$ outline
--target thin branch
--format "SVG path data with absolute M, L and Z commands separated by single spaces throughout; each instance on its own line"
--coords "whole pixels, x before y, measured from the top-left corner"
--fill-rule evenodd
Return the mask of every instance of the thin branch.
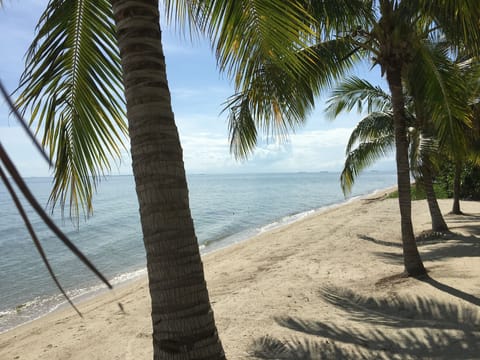
M 84 317 L 69 297 L 61 285 L 58 279 L 52 269 L 46 255 L 38 238 L 25 212 L 23 207 L 16 194 L 1 166 L 0 167 L 0 176 L 7 189 L 11 196 L 19 213 L 22 218 L 29 233 L 50 275 L 58 288 L 64 296 L 68 302 L 70 304 L 80 317 Z
M 56 225 L 49 217 L 30 191 L 0 142 L 0 159 L 23 194 L 27 200 L 44 222 L 67 247 L 100 279 L 112 290 L 112 286 L 108 281 L 88 259 L 68 238 Z
M 0 79 L 0 90 L 4 98 L 11 110 L 11 111 L 15 116 L 37 149 L 45 159 L 51 168 L 53 165 L 50 159 L 31 131 L 28 125 L 18 110 L 13 103 L 8 93 Z

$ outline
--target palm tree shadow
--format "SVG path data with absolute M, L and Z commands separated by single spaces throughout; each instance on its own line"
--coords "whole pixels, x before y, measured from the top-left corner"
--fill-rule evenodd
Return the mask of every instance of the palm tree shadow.
M 250 352 L 253 357 L 262 359 L 289 360 L 332 359 L 371 359 L 371 353 L 362 349 L 357 348 L 351 349 L 347 349 L 327 340 L 325 341 L 319 341 L 301 340 L 297 338 L 293 338 L 288 340 L 282 340 L 269 336 L 265 336 L 254 341 L 251 348 Z
M 448 219 L 449 227 L 452 231 L 454 229 L 458 229 L 467 230 L 471 234 L 476 236 L 480 236 L 480 228 L 478 224 L 480 221 L 480 214 L 472 214 L 464 213 L 460 215 L 454 214 L 450 214 L 446 215 L 446 219 Z
M 359 239 L 371 242 L 375 244 L 384 246 L 389 247 L 401 248 L 402 247 L 401 243 L 397 242 L 393 242 L 382 240 L 377 239 L 366 235 L 360 234 L 356 235 Z
M 477 306 L 480 306 L 480 298 L 457 289 L 450 286 L 442 283 L 434 279 L 427 275 L 416 278 L 423 282 L 427 283 L 432 286 L 455 297 L 462 299 L 465 301 Z
M 451 231 L 452 230 L 457 229 L 465 230 L 473 236 L 478 238 L 480 235 L 480 226 L 471 224 L 468 225 L 462 224 L 458 226 L 450 226 Z
M 424 239 L 418 239 L 417 243 L 419 247 L 423 247 L 427 245 L 440 245 L 435 247 L 423 249 L 421 252 L 422 259 L 428 261 L 436 261 L 448 258 L 475 257 L 480 257 L 480 239 L 474 235 L 466 236 L 456 233 L 451 233 L 437 237 L 431 237 Z M 396 264 L 403 264 L 403 256 L 400 252 L 388 251 L 378 251 L 373 253 L 379 257 L 388 262 Z M 359 235 L 359 238 L 385 246 L 392 247 L 395 245 L 388 245 L 388 242 Z M 473 232 L 475 227 L 472 226 L 471 232 Z M 467 227 L 462 226 L 462 230 Z M 398 248 L 402 248 L 399 244 Z
M 254 342 L 251 353 L 256 357 L 263 359 L 409 359 L 425 358 L 448 359 L 474 359 L 480 352 L 480 312 L 474 306 L 443 302 L 430 298 L 414 296 L 376 298 L 363 296 L 346 289 L 330 287 L 321 289 L 319 293 L 323 300 L 341 310 L 352 324 L 341 326 L 326 323 L 322 321 L 286 316 L 275 318 L 276 322 L 282 327 L 295 331 L 295 335 L 288 339 L 281 340 L 270 337 L 261 338 Z M 316 340 L 301 340 L 301 336 L 310 339 Z M 359 321 L 363 326 L 355 325 Z
M 479 222 L 480 220 L 480 214 L 474 213 L 476 214 L 471 214 L 467 213 L 457 214 L 450 213 L 445 216 L 448 218 L 448 222 L 451 223 L 462 223 L 475 222 Z

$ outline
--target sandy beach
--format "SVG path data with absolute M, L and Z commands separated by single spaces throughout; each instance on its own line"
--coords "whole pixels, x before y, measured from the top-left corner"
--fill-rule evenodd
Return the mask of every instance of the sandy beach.
M 229 359 L 265 358 L 274 359 L 480 359 L 480 277 L 479 270 L 480 202 L 461 202 L 465 216 L 449 215 L 444 216 L 453 234 L 445 237 L 426 236 L 420 243 L 419 248 L 430 276 L 424 279 L 398 277 L 403 270 L 401 253 L 398 203 L 396 199 L 386 199 L 378 192 L 373 199 L 359 199 L 262 234 L 204 257 L 206 276 L 220 336 Z M 80 318 L 70 309 L 61 310 L 0 335 L 0 359 L 151 359 L 151 333 L 149 301 L 146 278 L 79 304 L 85 318 Z M 418 235 L 431 227 L 426 201 L 417 201 L 413 203 L 414 232 Z M 451 200 L 441 200 L 440 205 L 444 214 L 451 210 Z M 118 303 L 122 304 L 124 312 L 120 310 Z

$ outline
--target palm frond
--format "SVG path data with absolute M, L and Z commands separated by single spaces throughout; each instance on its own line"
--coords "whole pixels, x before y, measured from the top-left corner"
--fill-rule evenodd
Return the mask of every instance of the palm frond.
M 310 0 L 300 0 L 302 4 L 308 12 L 316 21 L 314 27 L 317 34 L 317 38 L 330 39 L 334 36 L 336 37 L 343 36 L 367 29 L 371 26 L 374 20 L 373 16 L 374 14 L 371 10 L 371 6 L 368 2 L 361 0 L 324 0 L 320 1 Z
M 407 77 L 410 84 L 410 91 L 417 102 L 422 101 L 423 111 L 430 117 L 435 129 L 436 136 L 441 146 L 447 142 L 460 151 L 466 147 L 462 136 L 464 126 L 471 126 L 471 115 L 468 104 L 467 90 L 458 67 L 451 59 L 448 47 L 443 44 L 433 44 L 426 42 L 419 45 L 416 50 L 415 62 L 408 69 Z
M 204 31 L 204 22 L 205 20 L 203 10 L 206 5 L 204 1 L 194 0 L 165 0 L 162 2 L 165 18 L 168 25 L 173 25 L 175 30 L 183 36 L 188 36 L 191 41 L 201 36 Z
M 354 183 L 359 174 L 366 168 L 371 165 L 379 159 L 389 154 L 394 148 L 394 135 L 392 132 L 391 134 L 375 138 L 370 141 L 360 143 L 357 148 L 347 154 L 344 166 L 340 178 L 342 190 L 345 195 L 349 194 Z
M 366 80 L 353 76 L 352 76 L 339 83 L 332 92 L 331 96 L 327 101 L 326 113 L 330 118 L 334 118 L 344 111 L 352 111 L 355 107 L 359 113 L 366 111 L 369 113 L 376 112 L 384 112 L 391 108 L 391 98 L 380 86 L 374 86 Z
M 356 59 L 355 53 L 358 49 L 346 38 L 339 39 L 317 38 L 314 32 L 316 20 L 309 13 L 312 8 L 320 5 L 306 1 L 281 2 L 270 0 L 224 2 L 211 0 L 200 2 L 194 2 L 194 10 L 186 4 L 181 5 L 183 14 L 195 14 L 194 22 L 201 28 L 208 33 L 216 47 L 217 58 L 220 69 L 234 78 L 236 93 L 226 101 L 224 111 L 229 110 L 231 150 L 237 158 L 245 157 L 252 152 L 256 143 L 257 131 L 264 131 L 268 137 L 274 136 L 278 139 L 285 139 L 288 133 L 304 123 L 306 116 L 314 106 L 314 98 L 326 84 L 332 84 L 351 68 Z M 342 13 L 330 2 L 323 4 L 329 9 L 335 8 L 337 15 L 332 14 L 331 22 L 335 16 L 339 18 L 335 26 L 341 24 L 340 17 L 354 16 L 353 5 L 346 1 L 342 1 L 342 7 L 349 9 L 348 14 Z M 169 2 L 173 10 L 173 3 Z M 253 131 L 253 126 L 258 128 Z
M 303 124 L 314 105 L 315 97 L 322 87 L 335 81 L 351 67 L 356 59 L 353 54 L 355 49 L 347 40 L 331 40 L 297 52 L 295 56 L 308 58 L 309 54 L 315 54 L 315 61 L 310 64 L 307 72 L 299 72 L 294 76 L 281 65 L 275 62 L 266 61 L 249 82 L 244 84 L 244 88 L 228 99 L 223 110 L 230 110 L 229 122 L 230 126 L 231 149 L 236 158 L 245 158 L 252 152 L 256 142 L 257 131 L 261 131 L 267 135 L 281 140 L 286 139 L 288 134 Z M 254 134 L 255 138 L 249 137 L 242 139 L 242 135 Z M 239 127 L 245 125 L 249 127 L 243 131 Z M 251 131 L 253 124 L 257 129 L 255 133 Z M 332 58 L 343 59 L 337 62 Z M 241 116 L 248 117 L 242 121 Z
M 26 199 L 32 206 L 36 212 L 44 222 L 71 251 L 111 289 L 111 285 L 106 279 L 87 258 L 68 238 L 53 222 L 48 216 L 35 198 L 31 193 L 12 161 L 0 142 L 0 177 L 11 197 L 31 237 L 33 242 L 53 281 L 69 303 L 82 318 L 81 312 L 76 307 L 63 288 L 55 274 L 25 210 L 11 182 L 15 183 Z M 0 86 L 1 92 L 10 109 L 26 132 L 28 137 L 32 140 L 37 148 L 46 159 L 49 164 L 51 164 L 50 160 L 43 150 L 23 118 L 5 89 L 0 80 Z M 7 174 L 3 170 L 4 166 L 12 179 L 8 178 Z
M 303 74 L 304 79 L 309 80 L 308 82 L 316 94 L 323 89 L 332 87 L 338 81 L 360 61 L 361 57 L 362 49 L 347 37 L 339 37 L 341 38 L 320 42 L 312 45 L 308 52 L 314 54 L 313 61 L 308 69 L 308 72 Z M 301 50 L 299 56 L 308 56 Z
M 383 137 L 392 135 L 394 132 L 393 113 L 389 112 L 382 113 L 380 112 L 375 112 L 368 115 L 359 121 L 357 125 L 352 132 L 346 146 L 346 154 L 350 153 L 355 145 L 358 143 L 367 142 Z
M 438 29 L 440 28 L 447 41 L 458 49 L 462 50 L 467 49 L 476 55 L 480 54 L 480 7 L 477 0 L 440 0 L 436 1 L 424 0 L 420 0 L 418 9 L 424 16 L 428 16 Z
M 225 108 L 224 111 L 229 111 L 228 120 L 230 147 L 230 152 L 233 153 L 235 158 L 238 159 L 247 158 L 253 151 L 257 142 L 257 128 L 251 112 L 248 94 L 241 93 L 230 97 L 225 104 Z
M 225 103 L 224 111 L 229 111 L 231 150 L 237 158 L 246 158 L 252 151 L 256 144 L 257 131 L 263 131 L 267 136 L 282 140 L 287 138 L 287 134 L 303 124 L 309 112 L 314 106 L 314 94 L 308 83 L 298 78 L 292 78 L 280 68 L 271 62 L 258 71 L 258 76 L 249 83 L 249 88 L 230 97 Z
M 265 63 L 266 59 L 279 64 L 289 64 L 283 69 L 287 71 L 299 71 L 309 64 L 301 61 L 304 59 L 296 57 L 294 52 L 306 47 L 306 39 L 313 34 L 309 26 L 312 21 L 310 15 L 295 1 L 256 0 L 226 1 L 210 0 L 201 2 L 199 23 L 201 28 L 206 31 L 215 46 L 219 68 L 233 78 L 237 89 L 242 88 L 242 83 L 248 83 Z
M 126 129 L 124 110 L 122 76 L 110 3 L 106 0 L 51 0 L 40 18 L 37 28 L 37 34 L 27 54 L 26 67 L 21 79 L 17 104 L 25 115 L 30 115 L 30 124 L 36 126 L 36 131 L 42 133 L 42 145 L 49 149 L 50 157 L 55 160 L 54 181 L 50 202 L 54 207 L 58 202 L 63 210 L 66 204 L 70 203 L 70 216 L 78 219 L 80 207 L 87 215 L 92 211 L 91 198 L 99 179 L 110 167 L 110 162 L 119 155 Z
M 435 161 L 434 160 L 438 155 L 439 151 L 439 147 L 438 140 L 434 137 L 421 134 L 413 133 L 415 134 L 409 134 L 409 145 L 410 169 L 412 176 L 416 179 L 421 179 L 423 174 L 424 165 L 428 164 L 430 169 L 434 165 Z

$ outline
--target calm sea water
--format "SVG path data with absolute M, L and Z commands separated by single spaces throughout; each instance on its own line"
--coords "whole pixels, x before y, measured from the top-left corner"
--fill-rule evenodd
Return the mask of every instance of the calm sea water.
M 201 252 L 207 252 L 247 238 L 276 226 L 291 222 L 323 207 L 346 201 L 340 189 L 338 173 L 294 173 L 290 174 L 189 175 L 190 202 Z M 58 210 L 52 216 L 69 237 L 114 284 L 134 278 L 145 273 L 145 258 L 133 178 L 129 176 L 108 177 L 102 182 L 94 199 L 94 215 L 76 229 L 69 220 L 63 220 Z M 57 290 L 47 272 L 5 188 L 0 184 L 0 333 L 51 311 L 64 304 L 64 300 Z M 46 227 L 39 218 L 30 211 L 33 225 L 60 280 L 73 298 L 93 293 L 102 287 L 94 276 L 72 255 Z M 371 172 L 364 174 L 359 178 L 352 195 L 356 196 L 394 185 L 396 181 L 395 173 Z M 46 204 L 51 186 L 51 180 L 47 178 L 29 178 L 26 182 L 42 204 Z

